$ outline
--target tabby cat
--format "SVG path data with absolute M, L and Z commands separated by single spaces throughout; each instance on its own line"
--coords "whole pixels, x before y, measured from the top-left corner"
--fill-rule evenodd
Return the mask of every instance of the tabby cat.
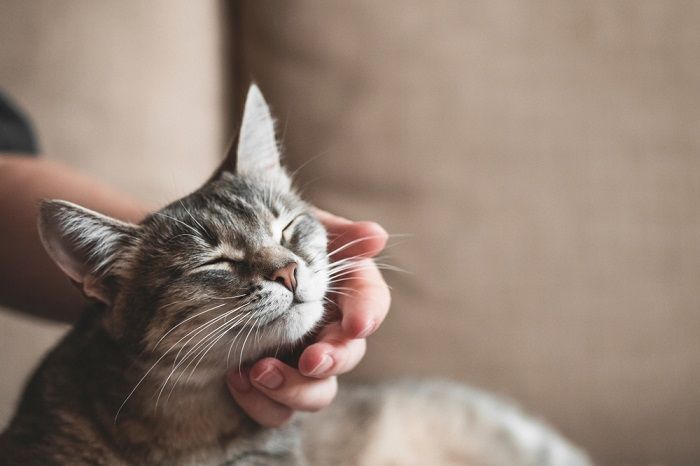
M 116 220 L 65 201 L 46 201 L 41 205 L 39 229 L 46 250 L 73 282 L 97 303 L 84 313 L 77 324 L 42 363 L 27 386 L 14 419 L 0 438 L 1 464 L 78 465 L 383 465 L 387 464 L 542 465 L 588 465 L 587 457 L 551 430 L 491 396 L 454 384 L 431 382 L 345 387 L 332 406 L 317 414 L 300 415 L 289 426 L 273 429 L 259 427 L 234 403 L 225 386 L 224 375 L 230 366 L 246 364 L 299 343 L 321 323 L 331 271 L 325 230 L 292 188 L 290 179 L 280 165 L 273 121 L 259 89 L 252 85 L 247 98 L 236 152 L 205 186 L 133 225 Z

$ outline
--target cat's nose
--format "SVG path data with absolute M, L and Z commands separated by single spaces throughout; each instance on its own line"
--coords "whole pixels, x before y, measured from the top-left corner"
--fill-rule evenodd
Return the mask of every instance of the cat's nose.
M 270 275 L 269 279 L 273 281 L 277 282 L 285 286 L 289 290 L 293 293 L 295 292 L 297 284 L 296 276 L 297 266 L 297 262 L 292 261 L 286 265 L 276 270 Z

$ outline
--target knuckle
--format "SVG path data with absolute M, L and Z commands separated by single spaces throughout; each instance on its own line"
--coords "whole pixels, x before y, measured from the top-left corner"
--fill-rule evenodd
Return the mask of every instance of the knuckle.
M 304 399 L 304 392 L 303 387 L 299 386 L 295 384 L 291 384 L 269 395 L 273 400 L 284 405 L 289 406 L 294 406 L 296 400 Z
M 296 401 L 295 405 L 296 409 L 309 412 L 316 412 L 330 405 L 337 393 L 337 378 L 334 376 L 318 382 L 318 386 L 314 389 L 309 389 L 300 397 Z
M 285 399 L 288 400 L 300 399 L 304 397 L 306 390 L 304 385 L 300 384 L 298 385 L 294 385 L 290 386 L 288 391 L 284 395 Z
M 366 340 L 364 338 L 352 340 L 348 344 L 347 350 L 339 353 L 339 357 L 336 358 L 337 361 L 335 373 L 338 374 L 343 374 L 353 369 L 364 357 L 366 350 Z

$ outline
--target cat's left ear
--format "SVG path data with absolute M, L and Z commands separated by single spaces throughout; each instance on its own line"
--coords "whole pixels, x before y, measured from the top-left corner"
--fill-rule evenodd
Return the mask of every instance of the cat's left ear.
M 46 251 L 66 275 L 88 296 L 108 304 L 112 302 L 115 291 L 115 279 L 121 275 L 129 246 L 134 244 L 137 236 L 138 226 L 119 221 L 69 202 L 57 200 L 41 202 L 39 219 L 39 234 Z
M 249 89 L 244 108 L 240 130 L 229 149 L 225 159 L 212 178 L 217 178 L 225 171 L 238 174 L 253 175 L 257 176 L 283 172 L 280 165 L 280 152 L 275 133 L 275 122 L 271 114 L 270 109 L 257 84 L 252 84 Z

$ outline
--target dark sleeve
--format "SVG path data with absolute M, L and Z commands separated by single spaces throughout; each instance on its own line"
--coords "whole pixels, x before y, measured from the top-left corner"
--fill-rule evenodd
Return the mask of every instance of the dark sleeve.
M 30 155 L 36 155 L 38 152 L 38 144 L 30 120 L 14 102 L 7 95 L 0 91 L 0 152 L 9 152 Z

